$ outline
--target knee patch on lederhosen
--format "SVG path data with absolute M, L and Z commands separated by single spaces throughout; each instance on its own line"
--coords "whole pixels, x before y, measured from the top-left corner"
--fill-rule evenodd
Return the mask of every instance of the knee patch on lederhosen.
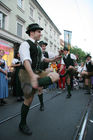
M 36 91 L 36 90 L 32 88 L 31 84 L 27 83 L 26 82 L 23 86 L 22 91 L 23 89 L 24 97 L 27 99 L 34 95 Z
M 23 70 L 20 70 L 19 74 L 19 78 L 21 82 L 21 86 L 24 93 L 24 96 L 27 98 L 31 96 L 33 93 L 34 95 L 34 93 L 36 90 L 32 88 L 29 75 L 28 75 L 27 71 L 22 69 Z M 42 72 L 44 73 L 40 73 L 40 77 L 43 77 L 39 79 L 38 78 L 38 83 L 40 87 L 42 87 L 46 86 L 53 83 L 52 82 L 52 81 L 50 77 L 45 75 L 49 74 L 46 72 Z
M 24 96 L 26 99 L 30 98 L 34 93 L 35 95 L 36 89 L 32 88 L 31 84 L 29 83 L 25 83 L 22 88 L 24 95 Z M 52 81 L 50 77 L 46 76 L 46 77 L 38 79 L 38 84 L 40 87 L 44 86 L 42 87 L 52 84 Z

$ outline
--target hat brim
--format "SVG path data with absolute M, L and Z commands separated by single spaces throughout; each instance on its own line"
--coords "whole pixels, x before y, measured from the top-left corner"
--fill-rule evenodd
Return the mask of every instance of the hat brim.
M 42 41 L 40 41 L 39 44 L 41 46 L 45 43 Z
M 63 52 L 62 48 L 61 50 L 60 48 L 59 52 Z
M 63 51 L 68 51 L 68 49 L 63 49 Z
M 34 31 L 39 30 L 43 30 L 43 28 L 41 27 L 35 27 L 34 29 L 34 27 L 30 30 Z
M 49 45 L 47 44 L 49 43 L 44 43 L 45 46 Z
M 42 48 L 42 44 L 43 45 L 47 46 L 48 44 L 46 42 L 40 41 L 39 44 Z
M 28 30 L 27 29 L 26 34 L 29 34 L 31 32 Z
M 90 57 L 91 59 L 91 57 L 92 56 L 88 55 L 84 58 L 86 58 Z
M 64 46 L 63 51 L 68 51 L 68 49 L 69 48 L 65 47 Z

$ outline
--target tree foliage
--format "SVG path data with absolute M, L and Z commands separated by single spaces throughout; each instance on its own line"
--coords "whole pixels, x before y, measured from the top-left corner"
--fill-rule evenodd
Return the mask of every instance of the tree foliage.
M 78 63 L 85 62 L 85 56 L 88 54 L 82 50 L 83 49 L 76 47 L 78 46 L 73 46 L 72 48 L 71 46 L 70 53 L 72 53 L 78 56 Z

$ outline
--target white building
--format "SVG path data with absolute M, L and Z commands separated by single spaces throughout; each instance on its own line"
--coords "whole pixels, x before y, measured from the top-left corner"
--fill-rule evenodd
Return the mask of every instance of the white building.
M 48 44 L 47 50 L 56 53 L 58 52 L 58 48 L 60 47 L 60 37 L 61 33 L 60 32 L 56 26 L 46 13 L 44 10 L 36 0 L 0 0 L 0 44 L 2 44 L 2 42 L 11 46 L 12 48 L 14 45 L 14 43 L 20 43 L 24 40 L 28 39 L 28 35 L 25 32 L 28 25 L 32 23 L 37 23 L 45 29 L 42 32 L 42 36 L 41 40 L 46 41 Z

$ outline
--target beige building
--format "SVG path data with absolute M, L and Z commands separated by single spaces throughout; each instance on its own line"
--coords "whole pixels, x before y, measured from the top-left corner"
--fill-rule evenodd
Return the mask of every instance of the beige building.
M 37 23 L 41 25 L 44 29 L 42 32 L 42 36 L 41 40 L 43 40 L 47 42 L 48 44 L 47 50 L 52 52 L 57 53 L 58 49 L 60 46 L 60 37 L 61 33 L 60 32 L 56 26 L 46 13 L 44 10 L 36 0 L 0 0 L 0 43 L 1 45 L 3 41 L 4 44 L 6 44 L 11 47 L 15 46 L 14 45 L 14 43 L 20 43 L 24 40 L 28 39 L 28 37 L 25 32 L 28 25 L 32 23 Z

